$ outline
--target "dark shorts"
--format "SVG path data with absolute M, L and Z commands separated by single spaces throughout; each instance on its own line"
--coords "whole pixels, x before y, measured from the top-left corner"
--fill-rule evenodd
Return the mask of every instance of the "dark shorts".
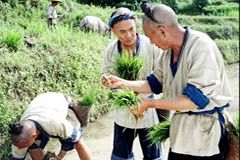
M 152 144 L 152 141 L 148 138 L 147 133 L 148 135 L 148 129 L 131 129 L 119 126 L 115 122 L 114 127 L 114 143 L 111 160 L 132 160 L 134 159 L 134 155 L 132 151 L 134 138 L 135 139 L 138 135 L 140 142 L 141 147 L 143 154 L 143 159 L 146 160 L 162 160 L 161 148 L 160 144 Z
M 168 156 L 168 160 L 224 160 L 221 155 L 221 154 L 214 155 L 209 157 L 205 157 L 195 156 L 187 155 L 175 153 L 170 151 Z

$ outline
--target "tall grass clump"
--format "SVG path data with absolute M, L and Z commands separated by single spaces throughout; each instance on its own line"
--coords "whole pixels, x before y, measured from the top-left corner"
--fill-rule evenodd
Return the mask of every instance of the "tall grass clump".
M 7 46 L 10 50 L 12 50 L 16 51 L 19 47 L 22 41 L 22 34 L 18 32 L 15 32 L 12 31 L 8 32 L 4 34 L 3 33 L 2 44 Z

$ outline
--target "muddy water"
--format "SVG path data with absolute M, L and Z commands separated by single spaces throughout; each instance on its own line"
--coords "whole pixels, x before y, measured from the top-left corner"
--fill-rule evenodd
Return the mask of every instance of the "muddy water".
M 113 137 L 113 124 L 111 114 L 110 112 L 109 114 L 105 115 L 96 122 L 95 123 L 91 123 L 85 130 L 84 137 L 83 137 L 85 141 L 90 148 L 92 152 L 93 156 L 93 160 L 109 160 L 111 156 L 112 145 Z M 228 109 L 231 114 L 235 117 L 239 114 L 239 64 L 235 64 L 227 67 L 227 72 L 234 97 L 234 99 L 231 104 L 232 107 Z M 136 158 L 136 160 L 138 160 L 142 159 L 142 155 L 139 142 L 138 143 L 138 139 L 136 139 L 134 143 L 134 151 Z M 64 160 L 77 160 L 79 159 L 75 151 L 71 151 L 65 156 Z M 59 147 L 58 142 L 54 141 L 48 148 L 50 150 L 59 150 Z M 163 153 L 167 153 L 168 144 L 170 143 L 166 142 L 167 143 L 163 144 L 165 149 Z

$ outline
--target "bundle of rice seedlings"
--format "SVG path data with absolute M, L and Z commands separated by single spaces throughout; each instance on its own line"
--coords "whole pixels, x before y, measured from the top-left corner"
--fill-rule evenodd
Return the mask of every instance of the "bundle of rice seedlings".
M 89 91 L 88 93 L 84 94 L 84 95 L 81 101 L 80 102 L 81 105 L 83 106 L 87 106 L 91 107 L 96 101 L 96 92 L 94 91 Z
M 123 54 L 122 56 L 115 61 L 114 66 L 114 71 L 118 77 L 128 80 L 136 80 L 138 78 L 140 70 L 143 65 L 143 61 L 138 57 L 134 56 L 130 56 Z
M 134 92 L 127 89 L 122 89 L 124 90 L 119 90 L 111 94 L 111 97 L 113 101 L 113 109 L 119 109 L 128 108 L 132 114 L 133 114 L 137 121 L 140 117 L 141 118 L 144 116 L 140 113 L 139 112 L 139 99 L 137 95 Z
M 96 92 L 94 91 L 89 91 L 89 92 L 85 94 L 81 101 L 76 101 L 78 102 L 73 103 L 72 108 L 74 110 L 77 117 L 80 122 L 81 126 L 82 127 L 86 127 L 88 125 L 90 116 L 90 111 L 91 107 L 96 101 Z
M 167 121 L 164 121 L 154 126 L 149 129 L 148 136 L 152 141 L 154 143 L 161 142 L 161 143 L 166 141 L 166 140 L 169 136 L 170 125 L 170 121 L 169 120 L 165 120 Z

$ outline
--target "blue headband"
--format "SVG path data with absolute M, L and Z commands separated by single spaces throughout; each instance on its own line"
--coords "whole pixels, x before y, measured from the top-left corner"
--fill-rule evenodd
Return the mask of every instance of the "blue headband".
M 126 14 L 113 16 L 111 17 L 108 24 L 110 28 L 112 28 L 114 24 L 122 20 L 135 19 L 136 18 L 134 14 L 130 13 Z

